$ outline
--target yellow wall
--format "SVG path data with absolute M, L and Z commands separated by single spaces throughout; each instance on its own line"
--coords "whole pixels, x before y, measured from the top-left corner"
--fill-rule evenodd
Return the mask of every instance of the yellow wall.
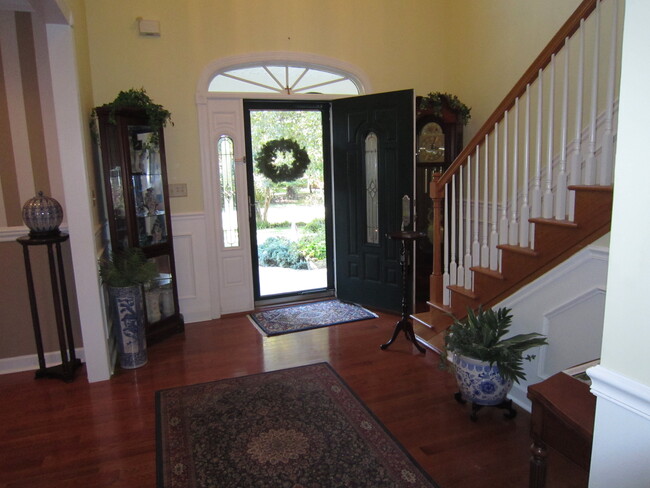
M 410 0 L 397 2 L 393 0 L 248 0 L 225 0 L 217 2 L 205 0 L 139 0 L 94 0 L 85 2 L 94 101 L 96 105 L 111 102 L 120 90 L 144 87 L 151 97 L 171 111 L 174 126 L 165 130 L 170 183 L 188 183 L 188 197 L 172 199 L 172 212 L 201 211 L 203 206 L 195 93 L 197 80 L 206 65 L 222 57 L 264 51 L 296 51 L 332 57 L 359 67 L 370 79 L 375 92 L 414 88 L 418 96 L 433 91 L 445 91 L 456 94 L 473 109 L 473 119 L 466 136 L 476 130 L 577 5 L 579 0 Z M 140 37 L 137 32 L 137 17 L 161 21 L 160 38 Z
M 559 29 L 580 4 L 580 0 L 457 0 L 449 2 L 449 23 L 447 27 L 455 42 L 450 42 L 444 58 L 444 64 L 450 67 L 444 82 L 453 93 L 472 107 L 472 118 L 466 132 L 471 135 L 476 132 Z

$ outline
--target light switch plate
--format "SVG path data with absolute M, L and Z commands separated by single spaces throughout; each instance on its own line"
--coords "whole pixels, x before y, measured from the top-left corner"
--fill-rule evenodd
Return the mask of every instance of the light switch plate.
M 172 197 L 187 197 L 187 184 L 183 183 L 177 183 L 175 184 L 169 184 L 169 196 Z

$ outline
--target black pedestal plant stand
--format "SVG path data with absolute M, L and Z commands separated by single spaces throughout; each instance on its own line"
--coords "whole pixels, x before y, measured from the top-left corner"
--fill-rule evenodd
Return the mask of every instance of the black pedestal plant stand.
M 17 242 L 23 246 L 23 251 L 33 328 L 35 337 L 39 367 L 35 374 L 35 378 L 55 378 L 70 382 L 74 379 L 76 370 L 81 367 L 81 360 L 76 356 L 67 291 L 61 244 L 69 239 L 69 234 L 56 232 L 47 234 L 35 235 L 31 234 L 17 238 Z M 58 340 L 62 364 L 46 367 L 45 353 L 43 344 L 33 276 L 32 271 L 29 248 L 36 246 L 46 246 L 47 250 L 50 274 L 50 278 Z
M 516 417 L 517 411 L 513 408 L 512 404 L 512 400 L 506 399 L 499 404 L 495 405 L 483 405 L 471 402 L 471 410 L 470 419 L 475 422 L 478 420 L 478 411 L 487 406 L 489 407 L 508 410 L 504 413 L 504 417 L 508 419 L 512 419 Z M 454 394 L 454 397 L 457 402 L 464 405 L 468 402 L 463 398 L 460 391 Z
M 423 233 L 411 231 L 402 231 L 388 234 L 389 239 L 401 240 L 400 260 L 402 275 L 402 312 L 400 320 L 396 323 L 393 335 L 389 341 L 380 346 L 382 350 L 386 350 L 395 340 L 401 331 L 403 331 L 407 339 L 414 344 L 418 351 L 422 353 L 427 351 L 418 343 L 414 333 L 412 324 L 409 318 L 408 307 L 408 273 L 411 261 L 410 256 L 410 249 L 414 241 L 427 235 Z

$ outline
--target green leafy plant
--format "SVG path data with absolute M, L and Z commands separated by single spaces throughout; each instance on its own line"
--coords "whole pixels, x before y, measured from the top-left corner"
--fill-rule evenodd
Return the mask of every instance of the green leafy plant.
M 126 248 L 126 249 L 112 252 L 109 257 L 102 258 L 99 262 L 99 270 L 101 282 L 108 286 L 117 288 L 141 285 L 149 283 L 158 275 L 157 268 L 154 262 L 148 260 L 140 248 Z
M 507 380 L 518 382 L 525 379 L 525 374 L 523 368 L 523 361 L 535 359 L 535 355 L 523 355 L 530 348 L 546 345 L 547 341 L 546 337 L 538 333 L 520 334 L 507 338 L 512 321 L 511 309 L 504 307 L 495 311 L 490 308 L 486 309 L 480 308 L 475 312 L 469 308 L 467 317 L 460 319 L 455 318 L 453 323 L 445 333 L 445 350 L 440 359 L 446 362 L 448 352 L 465 356 L 490 363 L 497 366 L 501 375 Z
M 439 92 L 431 92 L 425 97 L 421 97 L 418 109 L 428 109 L 433 111 L 434 115 L 442 118 L 442 108 L 444 104 L 450 109 L 457 114 L 460 122 L 465 126 L 471 118 L 471 108 L 467 106 L 459 100 L 457 96 L 451 94 Z
M 306 224 L 299 225 L 304 233 L 297 243 L 298 249 L 307 259 L 314 261 L 321 261 L 326 259 L 327 255 L 327 251 L 324 219 L 315 219 Z
M 174 125 L 171 119 L 171 113 L 161 105 L 154 102 L 146 93 L 145 88 L 135 89 L 134 88 L 124 91 L 120 91 L 116 98 L 111 102 L 102 106 L 110 108 L 109 117 L 109 121 L 115 124 L 115 112 L 121 109 L 135 108 L 144 110 L 148 120 L 148 125 L 152 127 L 153 133 L 151 143 L 157 146 L 158 142 L 158 134 L 160 130 L 167 126 L 167 124 Z M 94 112 L 92 118 L 94 121 Z

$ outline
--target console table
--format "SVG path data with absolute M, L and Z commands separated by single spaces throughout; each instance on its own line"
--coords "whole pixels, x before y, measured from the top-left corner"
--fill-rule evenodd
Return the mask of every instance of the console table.
M 32 319 L 38 357 L 39 367 L 35 374 L 35 378 L 58 378 L 68 382 L 74 379 L 75 370 L 81 366 L 81 360 L 76 358 L 67 293 L 64 269 L 60 243 L 67 241 L 70 236 L 64 232 L 52 236 L 42 237 L 23 236 L 18 238 L 17 242 L 23 246 L 23 250 Z M 35 246 L 47 246 L 50 275 L 50 281 L 53 299 L 58 338 L 62 363 L 54 366 L 46 367 L 38 310 L 31 267 L 29 248 Z M 56 248 L 56 260 L 54 250 Z
M 590 466 L 596 398 L 590 391 L 589 385 L 561 372 L 542 382 L 529 386 L 527 396 L 532 401 L 531 424 L 531 434 L 533 441 L 531 448 L 530 473 L 529 488 L 544 488 L 546 480 L 546 469 L 547 447 L 551 447 L 562 454 L 588 472 Z

